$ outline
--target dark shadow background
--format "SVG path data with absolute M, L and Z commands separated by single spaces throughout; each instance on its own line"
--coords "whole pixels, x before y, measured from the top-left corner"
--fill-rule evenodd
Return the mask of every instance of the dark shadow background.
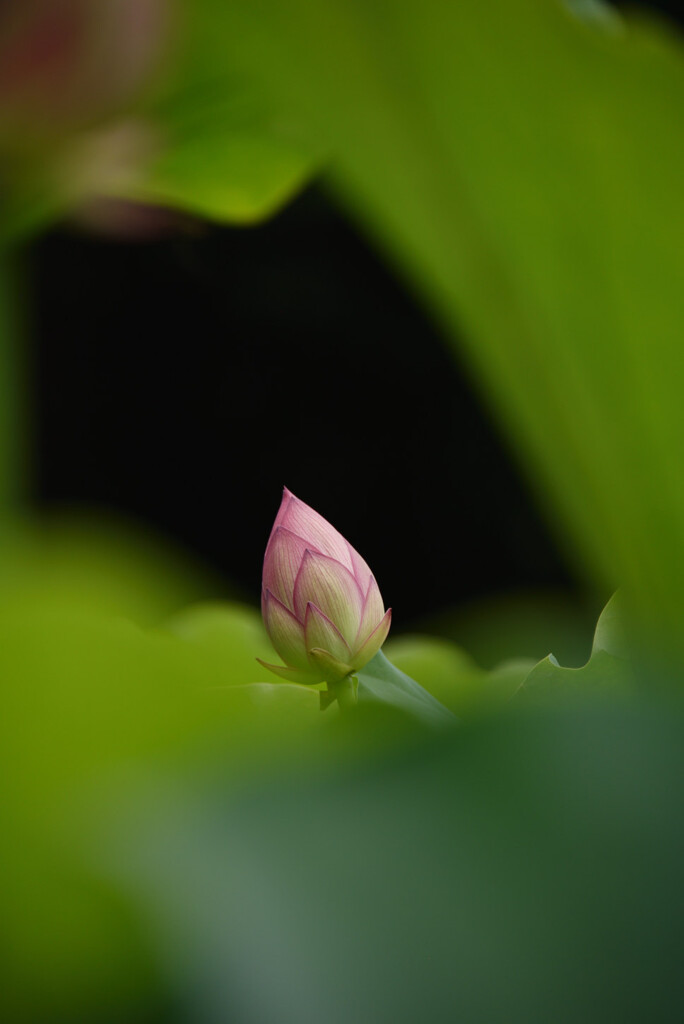
M 38 241 L 32 252 L 32 285 L 38 304 L 33 323 L 38 414 L 34 495 L 40 506 L 86 505 L 115 510 L 152 526 L 197 553 L 256 599 L 264 546 L 284 484 L 330 519 L 370 561 L 400 622 L 487 593 L 523 587 L 570 586 L 571 578 L 489 418 L 422 308 L 347 219 L 319 189 L 312 187 L 272 221 L 249 230 L 203 226 L 195 234 L 142 243 L 104 240 L 62 228 Z

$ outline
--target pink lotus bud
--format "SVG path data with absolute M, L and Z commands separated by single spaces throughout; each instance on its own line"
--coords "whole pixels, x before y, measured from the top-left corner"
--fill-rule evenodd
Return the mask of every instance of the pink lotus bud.
M 265 625 L 273 646 L 284 662 L 284 666 L 260 663 L 283 678 L 301 683 L 337 682 L 365 665 L 381 649 L 390 628 L 391 610 L 385 611 L 379 589 L 367 564 L 344 538 L 322 517 L 285 488 L 281 504 L 266 549 L 263 571 L 262 608 Z

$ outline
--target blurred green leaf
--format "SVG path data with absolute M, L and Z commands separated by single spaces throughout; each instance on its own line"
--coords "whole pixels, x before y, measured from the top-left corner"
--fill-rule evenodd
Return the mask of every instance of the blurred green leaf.
M 114 194 L 139 201 L 167 206 L 219 221 L 248 224 L 269 216 L 296 193 L 321 161 L 321 157 L 294 126 L 278 116 L 257 90 L 235 79 L 223 67 L 213 75 L 203 67 L 200 81 L 193 80 L 200 68 L 180 73 L 177 90 L 145 112 L 156 135 L 156 150 L 130 187 L 112 189 Z
M 147 165 L 142 180 L 131 190 L 130 197 L 168 205 L 221 221 L 249 223 L 270 215 L 300 188 L 322 161 L 322 146 L 309 135 L 300 119 L 283 114 L 280 104 L 271 97 L 258 76 L 240 74 L 228 57 L 220 18 L 212 4 L 203 0 L 184 5 L 177 29 L 177 42 L 167 79 L 141 110 L 158 138 L 158 152 Z
M 300 189 L 322 163 L 322 149 L 307 137 L 300 122 L 283 116 L 256 79 L 236 74 L 228 63 L 210 12 L 198 4 L 186 4 L 177 28 L 174 49 L 161 76 L 145 93 L 116 116 L 43 143 L 1 153 L 0 242 L 18 242 L 85 203 L 102 198 L 116 198 L 173 208 L 195 215 L 233 223 L 248 224 L 271 215 Z
M 119 616 L 141 625 L 155 626 L 189 602 L 210 594 L 225 593 L 226 584 L 205 567 L 192 560 L 188 554 L 156 536 L 139 524 L 83 511 L 54 512 L 47 516 L 24 515 L 13 522 L 0 538 L 0 611 L 22 611 L 30 616 L 33 606 L 38 612 L 47 607 L 95 612 L 112 617 Z
M 21 244 L 35 234 L 50 227 L 52 223 L 68 212 L 70 203 L 61 186 L 59 167 L 60 154 L 40 152 L 25 160 L 9 160 L 6 155 L 2 155 L 3 165 L 0 174 L 0 247 L 7 250 L 13 245 Z
M 592 655 L 604 651 L 614 657 L 628 659 L 633 656 L 635 635 L 633 630 L 630 626 L 629 609 L 624 606 L 623 598 L 621 592 L 616 592 L 607 603 L 600 615 L 595 630 L 592 647 Z
M 11 1021 L 84 1020 L 146 1020 L 160 997 L 154 951 L 129 899 L 88 865 L 96 821 L 119 804 L 121 779 L 134 790 L 171 771 L 192 774 L 196 763 L 218 758 L 237 778 L 262 775 L 285 751 L 297 756 L 324 722 L 315 690 L 280 683 L 247 685 L 257 677 L 258 665 L 246 654 L 258 632 L 252 610 L 226 605 L 221 608 L 221 643 L 200 643 L 187 615 L 184 636 L 142 628 L 111 612 L 110 598 L 122 599 L 117 582 L 111 589 L 102 578 L 98 587 L 41 587 L 34 578 L 23 592 L 20 588 L 12 601 L 6 589 L 0 601 L 0 853 L 0 914 L 3 935 L 0 974 L 5 1015 Z
M 580 668 L 566 668 L 560 665 L 553 655 L 549 655 L 535 666 L 524 679 L 522 692 L 526 695 L 532 691 L 535 695 L 545 698 L 556 689 L 565 693 L 569 688 L 586 687 L 592 690 L 600 690 L 606 687 L 616 686 L 620 688 L 633 683 L 633 674 L 627 664 L 603 651 L 594 652 L 586 665 Z
M 257 661 L 257 657 L 266 660 L 273 657 L 273 649 L 264 628 L 260 612 L 245 606 L 221 602 L 211 603 L 205 602 L 186 608 L 166 623 L 166 629 L 210 655 L 216 664 L 223 667 L 227 682 L 236 684 L 254 682 L 262 679 L 267 674 Z M 275 675 L 269 681 L 278 685 Z
M 173 778 L 135 794 L 116 831 L 103 842 L 102 862 L 135 893 L 164 958 L 167 974 L 197 1023 L 272 1021 L 294 1024 L 448 1021 L 534 1024 L 675 1019 L 684 993 L 679 958 L 684 936 L 683 898 L 684 822 L 680 793 L 684 780 L 684 721 L 681 708 L 652 699 L 607 703 L 584 699 L 558 712 L 547 708 L 493 716 L 439 735 L 421 733 L 389 757 L 370 756 L 320 772 L 282 765 L 279 772 L 230 796 L 219 766 L 194 778 Z
M 684 74 L 681 44 L 674 34 L 635 18 L 610 25 L 586 24 L 555 0 L 499 0 L 492 4 L 445 4 L 439 0 L 336 0 L 209 4 L 223 35 L 226 62 L 262 79 L 287 110 L 303 111 L 335 158 L 333 180 L 344 197 L 426 295 L 452 335 L 464 333 L 462 350 L 562 530 L 567 530 L 583 560 L 584 571 L 605 585 L 622 584 L 648 624 L 680 636 L 684 599 L 684 405 L 681 401 L 684 269 L 682 257 L 684 154 L 681 138 Z
M 563 667 L 554 653 L 537 661 L 520 658 L 507 660 L 490 670 L 481 669 L 470 656 L 448 640 L 426 636 L 404 636 L 388 641 L 384 650 L 394 666 L 416 679 L 438 700 L 460 717 L 500 707 L 517 693 L 546 697 L 559 691 L 566 694 L 576 688 L 587 693 L 599 693 L 606 688 L 632 689 L 638 677 L 648 671 L 630 626 L 628 611 L 619 593 L 612 596 L 600 615 L 595 630 L 591 653 L 585 664 L 579 668 Z
M 388 642 L 383 649 L 394 666 L 416 680 L 445 706 L 460 717 L 502 704 L 514 695 L 535 664 L 528 659 L 516 659 L 505 661 L 489 672 L 481 669 L 470 656 L 449 641 L 432 637 L 410 635 L 397 638 Z
M 5 530 L 9 520 L 13 518 L 23 497 L 26 483 L 26 446 L 25 397 L 27 386 L 22 348 L 23 339 L 19 337 L 19 318 L 18 311 L 22 296 L 17 265 L 0 244 L 0 537 Z
M 531 691 L 536 695 L 546 696 L 549 691 L 559 690 L 566 692 L 573 688 L 585 688 L 589 691 L 600 692 L 605 688 L 629 689 L 634 686 L 639 668 L 643 668 L 639 660 L 639 648 L 628 643 L 628 619 L 619 594 L 615 594 L 609 601 L 598 620 L 590 657 L 585 665 L 580 668 L 563 668 L 552 653 L 537 664 L 526 676 L 522 685 L 522 691 L 526 696 Z
M 540 660 L 551 649 L 564 664 L 579 665 L 585 663 L 590 653 L 593 634 L 600 603 L 594 608 L 559 590 L 534 590 L 491 594 L 459 606 L 451 607 L 416 622 L 417 632 L 433 634 L 446 638 L 468 652 L 481 667 L 489 669 L 509 658 Z

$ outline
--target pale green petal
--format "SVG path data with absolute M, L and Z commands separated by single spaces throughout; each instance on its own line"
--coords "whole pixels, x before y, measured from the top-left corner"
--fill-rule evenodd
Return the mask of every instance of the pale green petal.
M 379 624 L 385 613 L 383 601 L 375 579 L 371 576 L 369 582 L 364 603 L 361 621 L 356 642 L 358 646 L 362 646 Z
M 264 617 L 266 629 L 275 650 L 287 665 L 303 669 L 308 668 L 303 624 L 267 589 L 264 601 Z
M 355 642 L 360 624 L 363 605 L 363 596 L 354 578 L 348 570 L 333 558 L 306 550 L 294 587 L 294 609 L 298 619 L 304 621 L 307 605 L 311 602 L 332 622 L 342 635 L 347 643 L 351 645 Z
M 261 659 L 257 658 L 257 662 L 269 671 L 289 682 L 307 685 L 313 685 L 324 681 L 324 678 L 320 671 L 311 667 L 306 671 L 290 667 L 275 665 L 266 662 Z
M 361 669 L 380 649 L 385 641 L 389 631 L 391 623 L 391 608 L 385 614 L 378 625 L 358 651 L 353 655 L 354 671 Z
M 307 651 L 314 649 L 323 649 L 333 656 L 337 660 L 345 664 L 351 662 L 351 650 L 336 626 L 320 611 L 316 605 L 308 603 L 305 619 L 305 643 Z
M 335 683 L 342 679 L 352 671 L 351 665 L 340 662 L 327 651 L 320 649 L 312 649 L 310 653 L 312 659 L 319 667 L 325 681 L 329 683 Z

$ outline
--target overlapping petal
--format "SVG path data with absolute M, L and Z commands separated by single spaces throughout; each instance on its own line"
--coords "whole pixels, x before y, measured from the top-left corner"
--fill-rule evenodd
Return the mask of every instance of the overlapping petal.
M 385 613 L 384 606 L 380 592 L 374 577 L 371 574 L 366 591 L 359 630 L 356 638 L 356 647 L 362 645 L 378 624 Z
M 278 526 L 285 527 L 293 533 L 306 541 L 307 547 L 337 560 L 352 573 L 353 567 L 349 545 L 339 532 L 317 512 L 285 489 L 283 498 L 276 522 Z
M 306 652 L 303 624 L 268 590 L 264 591 L 264 618 L 266 629 L 276 651 L 287 665 L 305 670 L 309 665 Z
M 366 594 L 372 575 L 371 570 L 365 561 L 347 541 L 352 565 L 352 572 L 363 594 Z
M 308 543 L 281 525 L 277 525 L 272 532 L 265 552 L 263 571 L 263 588 L 270 591 L 275 597 L 291 611 L 294 611 L 293 599 L 294 585 Z
M 389 608 L 375 629 L 356 652 L 353 659 L 353 669 L 361 669 L 380 649 L 384 643 L 388 635 L 391 623 L 391 610 Z
M 333 558 L 307 549 L 304 555 L 294 587 L 294 612 L 299 620 L 303 622 L 308 602 L 313 603 L 337 628 L 349 645 L 354 644 L 360 626 L 363 603 L 363 596 L 351 572 Z
M 314 649 L 321 649 L 326 651 L 342 663 L 351 664 L 352 656 L 350 648 L 341 633 L 330 619 L 322 613 L 317 606 L 309 602 L 306 609 L 304 628 L 305 632 L 305 640 L 307 653 Z
M 350 664 L 340 662 L 325 650 L 314 648 L 310 653 L 312 659 L 317 666 L 323 680 L 329 683 L 333 683 L 343 679 L 353 670 Z

